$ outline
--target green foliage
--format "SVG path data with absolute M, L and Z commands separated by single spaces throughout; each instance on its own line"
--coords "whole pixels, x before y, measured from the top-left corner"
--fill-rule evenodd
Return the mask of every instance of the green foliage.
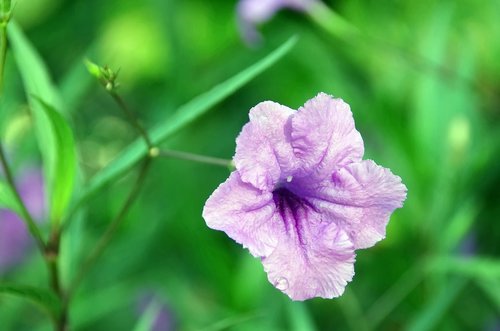
M 399 174 L 409 189 L 404 207 L 394 213 L 387 230 L 387 238 L 372 249 L 357 251 L 356 275 L 340 299 L 291 302 L 268 282 L 260 261 L 222 234 L 208 229 L 200 215 L 206 198 L 227 176 L 227 169 L 170 158 L 154 159 L 138 201 L 134 203 L 105 253 L 87 275 L 71 303 L 70 320 L 74 330 L 149 330 L 160 309 L 169 308 L 176 330 L 301 330 L 459 330 L 469 331 L 492 328 L 500 310 L 500 234 L 498 192 L 500 181 L 500 121 L 498 90 L 500 79 L 500 31 L 498 27 L 498 1 L 322 1 L 333 10 L 325 13 L 320 6 L 310 15 L 284 10 L 261 26 L 262 43 L 251 48 L 241 41 L 235 16 L 235 2 L 194 0 L 190 1 L 87 1 L 47 0 L 35 2 L 24 1 L 11 8 L 23 27 L 11 20 L 7 26 L 9 43 L 0 103 L 2 138 L 17 181 L 20 168 L 43 162 L 50 220 L 70 220 L 62 235 L 59 260 L 63 288 L 67 289 L 81 265 L 121 206 L 135 176 L 127 176 L 149 151 L 97 80 L 85 70 L 85 57 L 100 64 L 86 67 L 102 82 L 103 73 L 149 133 L 155 145 L 168 145 L 169 149 L 228 159 L 234 154 L 235 139 L 248 118 L 249 109 L 261 101 L 272 100 L 296 109 L 320 91 L 339 96 L 351 105 L 357 127 L 365 142 L 366 156 Z M 49 283 L 43 260 L 32 248 L 18 265 L 0 271 L 0 329 L 50 331 L 52 324 L 24 298 L 37 303 L 52 316 L 59 316 L 61 304 L 52 291 L 43 289 Z M 0 179 L 0 207 L 16 210 L 18 205 L 4 179 Z M 142 314 L 137 303 L 144 293 L 153 293 L 156 298 Z M 33 127 L 19 126 L 18 118 L 26 118 L 29 107 Z M 49 238 L 53 224 L 39 223 L 44 238 Z
M 9 38 L 12 45 L 13 53 L 18 65 L 30 103 L 34 120 L 34 124 L 40 149 L 44 162 L 45 179 L 47 184 L 46 188 L 49 199 L 50 219 L 56 224 L 60 222 L 71 199 L 76 171 L 76 157 L 75 146 L 72 132 L 66 121 L 54 107 L 62 107 L 57 90 L 51 81 L 47 69 L 37 53 L 14 22 L 9 28 Z

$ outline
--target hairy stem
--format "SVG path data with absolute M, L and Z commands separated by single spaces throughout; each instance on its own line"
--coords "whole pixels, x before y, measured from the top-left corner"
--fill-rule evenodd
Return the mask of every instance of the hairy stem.
M 67 297 L 69 301 L 85 276 L 97 260 L 102 254 L 114 236 L 117 230 L 122 223 L 127 213 L 138 196 L 138 195 L 146 177 L 152 158 L 147 156 L 144 161 L 136 181 L 133 187 L 119 212 L 111 222 L 97 244 L 84 262 L 82 267 L 71 284 L 68 291 Z
M 207 156 L 200 155 L 186 152 L 171 150 L 165 149 L 161 149 L 159 156 L 170 158 L 174 158 L 192 161 L 196 162 L 221 166 L 228 168 L 233 168 L 234 166 L 232 160 L 218 158 Z

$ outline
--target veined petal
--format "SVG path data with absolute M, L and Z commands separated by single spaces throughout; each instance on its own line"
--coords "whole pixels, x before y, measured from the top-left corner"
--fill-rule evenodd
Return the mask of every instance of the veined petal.
M 364 153 L 363 141 L 360 134 L 356 129 L 349 105 L 341 99 L 335 99 L 325 93 L 321 93 L 304 104 L 292 118 L 292 144 L 294 153 L 301 161 L 301 167 L 304 174 L 322 179 L 330 175 L 333 171 L 350 163 L 360 161 Z
M 407 190 L 400 177 L 393 174 L 389 169 L 379 166 L 371 160 L 365 160 L 360 162 L 352 163 L 334 172 L 331 178 L 315 185 L 311 185 L 303 191 L 308 196 L 310 201 L 314 206 L 330 216 L 334 221 L 345 229 L 351 237 L 356 249 L 368 248 L 385 237 L 386 226 L 393 211 L 401 207 L 406 197 Z
M 348 282 L 352 280 L 354 273 L 354 266 L 355 258 L 354 247 L 347 234 L 333 222 L 327 222 L 320 219 L 321 215 L 314 213 L 309 213 L 308 218 L 302 221 L 307 222 L 302 231 L 302 235 L 308 238 L 299 240 L 300 236 L 287 235 L 282 237 L 275 251 L 268 257 L 262 259 L 263 264 L 269 280 L 274 286 L 285 293 L 293 300 L 304 300 L 315 297 L 331 298 L 341 296 Z
M 275 213 L 275 207 L 273 201 L 272 193 L 259 190 L 249 184 L 242 181 L 238 172 L 234 171 L 227 180 L 218 187 L 209 198 L 206 203 L 203 212 L 203 217 L 210 228 L 226 232 L 226 234 L 237 242 L 248 248 L 252 255 L 260 257 L 270 254 L 276 247 L 279 235 L 284 231 L 284 225 L 279 222 L 273 222 L 273 218 Z
M 290 127 L 289 118 L 295 112 L 289 108 L 273 102 L 266 101 L 259 104 L 250 110 L 250 122 L 245 125 L 242 130 L 236 141 L 236 153 L 234 157 L 234 162 L 243 182 L 249 183 L 261 190 L 272 190 L 280 178 L 285 178 L 289 175 L 297 161 L 293 153 L 290 143 Z

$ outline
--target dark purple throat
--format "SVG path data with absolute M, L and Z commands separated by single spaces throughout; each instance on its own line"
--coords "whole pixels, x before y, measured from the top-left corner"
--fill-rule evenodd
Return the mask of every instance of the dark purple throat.
M 308 215 L 309 209 L 314 209 L 310 202 L 305 198 L 297 195 L 285 187 L 281 187 L 273 190 L 273 198 L 276 208 L 284 223 L 285 229 L 289 235 L 292 232 L 297 234 L 298 239 L 301 244 L 304 244 L 303 238 L 304 224 Z

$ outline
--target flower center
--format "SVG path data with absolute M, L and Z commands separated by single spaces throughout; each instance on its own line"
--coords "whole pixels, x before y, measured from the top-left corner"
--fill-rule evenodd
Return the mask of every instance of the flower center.
M 304 237 L 304 222 L 306 221 L 308 214 L 308 209 L 314 209 L 310 202 L 294 193 L 285 187 L 279 187 L 273 191 L 273 200 L 278 211 L 284 223 L 285 229 L 289 235 L 295 234 L 301 244 L 305 244 Z

